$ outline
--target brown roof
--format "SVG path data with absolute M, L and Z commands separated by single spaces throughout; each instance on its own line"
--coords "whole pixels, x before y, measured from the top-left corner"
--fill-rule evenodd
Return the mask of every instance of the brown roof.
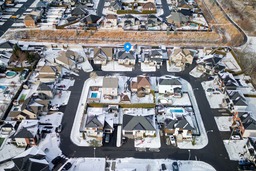
M 99 48 L 95 47 L 94 50 L 95 57 L 99 52 L 100 54 L 100 50 L 108 57 L 112 57 L 113 55 L 113 49 L 109 47 L 101 48 Z
M 148 2 L 142 5 L 144 6 L 141 7 L 146 8 L 155 8 L 155 4 L 151 2 Z
M 149 81 L 149 77 L 145 77 L 139 76 L 137 78 L 137 88 L 149 86 L 151 85 Z
M 121 97 L 121 101 L 130 101 L 130 99 L 128 95 L 122 95 Z
M 33 15 L 27 14 L 24 19 L 26 21 L 32 21 L 30 20 L 35 21 L 35 17 L 31 16 Z
M 43 66 L 39 72 L 51 72 L 55 73 L 55 72 L 52 68 L 51 66 Z
M 117 15 L 111 14 L 109 14 L 105 16 L 107 17 L 105 18 L 110 19 L 117 19 Z

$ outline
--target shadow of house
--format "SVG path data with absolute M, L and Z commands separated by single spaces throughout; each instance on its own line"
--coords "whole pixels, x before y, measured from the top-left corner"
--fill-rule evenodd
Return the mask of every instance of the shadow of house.
M 0 51 L 13 51 L 13 48 L 15 44 L 14 44 L 9 41 L 7 41 L 0 44 Z
M 87 16 L 86 16 L 79 21 L 84 25 L 84 27 L 90 30 L 98 30 L 96 29 L 100 26 L 102 19 L 102 17 L 96 15 L 90 14 Z
M 50 171 L 49 164 L 46 160 L 45 157 L 46 156 L 44 152 L 39 149 L 38 147 L 34 146 L 23 152 L 17 156 L 12 159 L 13 163 L 14 161 L 14 166 L 11 168 L 5 168 L 5 171 L 18 171 L 22 170 L 27 171 Z

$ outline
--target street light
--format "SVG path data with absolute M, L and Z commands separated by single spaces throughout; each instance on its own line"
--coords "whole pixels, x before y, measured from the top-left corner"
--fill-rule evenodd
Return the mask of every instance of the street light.
M 190 160 L 191 155 L 190 150 L 191 149 L 188 150 L 189 154 L 188 160 Z

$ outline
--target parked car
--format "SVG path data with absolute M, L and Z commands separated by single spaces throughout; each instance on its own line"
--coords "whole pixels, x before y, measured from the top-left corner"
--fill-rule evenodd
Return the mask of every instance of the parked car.
M 167 170 L 167 169 L 165 164 L 161 164 L 161 170 L 163 171 Z
M 173 162 L 172 165 L 172 167 L 173 171 L 179 171 L 179 166 L 177 162 Z
M 69 170 L 72 166 L 73 165 L 69 162 L 67 163 L 66 163 L 62 169 L 62 171 L 64 171 Z
M 213 88 L 209 88 L 205 91 L 210 92 L 214 92 L 214 89 Z
M 62 125 L 60 125 L 56 128 L 56 132 L 59 133 L 62 131 Z
M 51 160 L 52 164 L 56 165 L 57 164 L 61 161 L 62 157 L 60 156 L 55 157 L 52 161 Z
M 172 134 L 170 137 L 170 140 L 171 144 L 174 144 L 172 145 L 176 144 L 175 138 Z
M 105 137 L 105 143 L 109 143 L 110 139 L 110 134 L 106 134 Z
M 240 140 L 242 138 L 238 135 L 232 135 L 231 138 L 233 140 Z

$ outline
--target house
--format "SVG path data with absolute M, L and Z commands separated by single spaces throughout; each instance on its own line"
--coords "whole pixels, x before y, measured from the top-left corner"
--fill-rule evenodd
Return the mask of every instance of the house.
M 117 26 L 117 22 L 118 20 L 117 15 L 111 14 L 107 14 L 109 15 L 106 15 L 104 22 L 104 26 L 105 28 L 109 28 L 116 27 Z
M 119 64 L 130 66 L 128 65 L 135 65 L 136 57 L 134 52 L 130 51 L 128 52 L 124 51 L 120 51 L 116 53 L 116 57 L 118 61 Z
M 79 17 L 80 18 L 88 15 L 90 13 L 87 11 L 87 7 L 83 5 L 79 4 L 81 5 L 76 6 L 71 12 L 71 15 L 74 17 Z
M 85 122 L 84 132 L 87 136 L 91 137 L 102 138 L 103 136 L 103 132 L 105 120 L 105 116 L 102 114 L 98 115 L 91 115 L 87 116 L 86 123 Z
M 145 11 L 155 11 L 156 9 L 156 7 L 154 3 L 152 2 L 146 2 L 148 3 L 144 3 L 142 6 L 142 10 Z
M 139 23 L 139 22 L 138 18 L 132 15 L 128 14 L 129 15 L 125 15 L 122 19 L 123 24 L 124 22 L 124 27 L 130 27 L 136 25 L 140 24 Z
M 121 2 L 126 3 L 135 3 L 144 4 L 150 2 L 154 3 L 154 0 L 121 0 Z
M 182 9 L 190 9 L 193 7 L 189 4 L 188 4 L 186 0 L 178 0 L 178 4 L 177 7 L 179 10 Z
M 25 16 L 24 21 L 24 25 L 27 27 L 36 27 L 38 21 L 41 17 L 42 13 L 42 11 L 32 11 L 32 12 L 26 15 Z
M 15 126 L 16 122 L 12 122 L 11 121 L 7 122 L 3 122 L 5 123 L 1 126 L 1 134 L 8 134 L 13 131 Z
M 187 23 L 189 20 L 189 18 L 181 13 L 177 11 L 172 11 L 170 15 L 166 17 L 167 21 L 169 24 L 173 24 L 177 27 L 181 27 L 182 25 Z
M 15 0 L 5 0 L 5 5 L 8 6 L 15 3 Z
M 169 5 L 174 8 L 178 6 L 178 0 L 169 0 L 167 1 L 168 5 Z
M 157 26 L 161 25 L 162 23 L 160 19 L 155 15 L 149 15 L 147 18 L 147 23 L 146 21 L 147 29 L 155 28 Z
M 130 86 L 132 92 L 136 92 L 138 97 L 143 97 L 148 94 L 150 93 L 151 89 L 151 85 L 149 79 L 149 77 L 143 76 L 138 76 L 136 81 L 132 80 L 134 81 L 131 81 Z
M 177 142 L 182 142 L 183 140 L 187 140 L 191 141 L 192 139 L 192 132 L 194 129 L 194 127 L 184 118 L 183 118 L 179 120 L 173 120 L 168 118 L 166 119 L 165 120 L 165 129 L 164 129 L 166 136 L 170 135 L 174 135 L 176 138 Z
M 19 126 L 17 131 L 12 137 L 17 146 L 23 147 L 30 146 L 35 146 L 37 142 L 38 138 L 37 131 L 38 133 L 38 120 L 22 120 L 22 121 Z
M 218 83 L 220 89 L 224 92 L 227 90 L 236 90 L 236 88 L 240 86 L 238 82 L 231 73 L 227 72 L 219 72 L 218 75 L 218 79 L 217 83 Z
M 51 83 L 56 81 L 56 80 L 60 75 L 60 69 L 57 65 L 56 67 L 54 66 L 50 66 L 46 65 L 42 67 L 41 67 L 39 71 L 38 72 L 37 79 L 41 81 L 43 83 Z
M 74 62 L 65 55 L 67 55 L 65 51 L 60 51 L 57 58 L 54 58 L 54 62 L 68 69 L 75 69 L 75 66 L 76 68 L 75 62 Z
M 34 146 L 19 154 L 13 158 L 12 159 L 14 166 L 11 168 L 5 168 L 5 171 L 17 171 L 21 170 L 32 171 L 50 171 L 49 164 L 46 159 L 46 155 L 45 154 L 39 147 L 35 146 Z
M 123 9 L 122 2 L 119 0 L 115 0 L 111 2 L 110 5 L 109 10 L 116 12 L 116 11 L 121 10 Z
M 142 57 L 143 59 L 142 60 L 145 64 L 149 64 L 151 66 L 162 66 L 163 61 L 167 59 L 168 59 L 166 54 L 165 56 L 163 53 L 163 50 L 159 49 L 150 49 L 152 50 L 145 49 L 144 51 L 143 49 Z
M 51 99 L 56 95 L 57 91 L 54 85 L 52 88 L 46 84 L 44 83 L 40 83 L 40 84 L 37 89 L 37 94 L 41 96 L 45 96 L 47 99 Z
M 189 51 L 191 50 L 185 49 L 174 49 L 173 52 L 170 57 L 170 64 L 175 63 L 173 64 L 177 67 L 182 67 L 180 68 L 185 69 L 185 64 L 192 64 L 193 60 L 193 57 L 191 52 Z
M 39 10 L 45 10 L 49 8 L 49 3 L 46 1 L 40 0 L 36 5 L 36 9 Z
M 158 82 L 159 93 L 162 94 L 171 94 L 175 97 L 181 97 L 182 95 L 182 86 L 181 82 L 177 79 L 176 78 L 168 79 L 162 79 L 160 78 Z
M 220 63 L 222 59 L 222 56 L 218 55 L 219 54 L 216 54 L 212 55 L 208 55 L 202 59 L 197 60 L 197 70 L 198 70 L 205 73 L 212 75 L 219 72 L 220 71 L 221 71 L 226 68 L 225 67 L 225 66 L 221 64 Z
M 154 115 L 144 116 L 136 116 L 125 114 L 123 116 L 123 128 L 122 130 L 123 136 L 133 139 L 140 138 L 149 137 L 153 137 L 156 135 L 156 131 L 154 121 Z
M 239 91 L 233 90 L 231 91 L 227 91 L 228 97 L 229 95 L 229 100 L 228 107 L 231 111 L 235 110 L 236 111 L 245 111 L 248 106 L 248 105 L 245 98 L 241 92 Z
M 101 22 L 102 17 L 96 15 L 90 14 L 86 16 L 79 21 L 86 27 L 84 28 L 86 28 L 90 29 L 95 30 L 97 29 Z
M 80 0 L 81 4 L 85 4 L 89 7 L 92 7 L 94 4 L 93 0 Z
M 112 98 L 117 97 L 118 93 L 118 78 L 104 77 L 103 79 L 102 92 L 104 97 L 107 97 Z
M 131 104 L 130 94 L 126 93 L 122 93 L 120 96 L 120 103 L 125 104 Z
M 247 137 L 245 138 L 252 137 L 256 137 L 256 121 L 252 118 L 250 113 L 248 112 L 235 112 L 233 116 L 233 123 L 231 127 L 233 134 L 238 134 L 242 136 L 243 137 Z
M 246 150 L 248 154 L 248 157 L 249 161 L 253 162 L 254 163 L 255 163 L 256 157 L 256 138 L 254 137 L 249 137 L 248 139 L 245 148 L 246 146 Z
M 107 61 L 111 61 L 113 57 L 113 50 L 110 46 L 109 48 L 107 47 L 95 47 L 94 50 L 94 59 L 93 57 L 94 64 L 99 64 L 106 65 Z
M 113 121 L 113 119 L 111 118 L 105 118 L 104 127 L 103 128 L 103 132 L 106 134 L 112 134 L 114 130 Z
M 9 41 L 6 41 L 0 44 L 0 51 L 13 51 L 13 48 L 15 44 L 14 44 Z

